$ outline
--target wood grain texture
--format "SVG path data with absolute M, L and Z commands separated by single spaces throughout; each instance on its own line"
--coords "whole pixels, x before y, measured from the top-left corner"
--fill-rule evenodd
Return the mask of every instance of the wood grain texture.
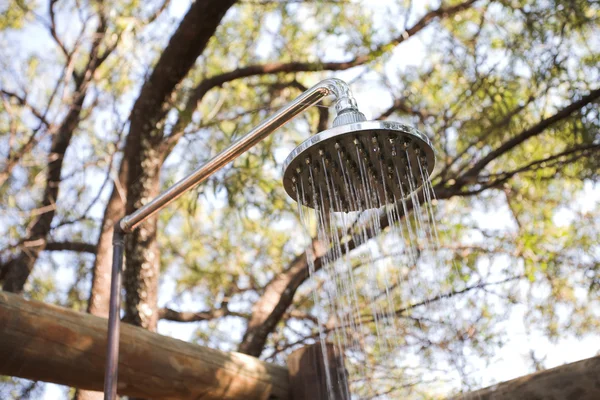
M 152 399 L 200 399 L 291 400 L 288 370 L 240 353 L 226 353 L 160 335 L 123 323 L 121 330 L 121 349 L 119 369 L 119 394 Z M 92 390 L 102 390 L 106 339 L 106 319 L 39 302 L 26 300 L 12 293 L 0 292 L 0 374 L 50 382 Z M 522 377 L 456 397 L 462 400 L 595 400 L 600 399 L 600 355 L 588 359 Z M 297 374 L 300 367 L 302 351 L 291 356 L 288 363 L 291 375 Z
M 122 395 L 155 399 L 209 399 L 281 400 L 288 399 L 288 376 L 286 368 L 266 363 L 249 356 L 237 353 L 227 353 L 159 335 L 124 323 L 121 328 L 119 379 L 118 391 Z M 105 352 L 107 323 L 106 319 L 38 302 L 26 300 L 16 295 L 0 291 L 0 374 L 50 382 L 92 390 L 102 390 Z

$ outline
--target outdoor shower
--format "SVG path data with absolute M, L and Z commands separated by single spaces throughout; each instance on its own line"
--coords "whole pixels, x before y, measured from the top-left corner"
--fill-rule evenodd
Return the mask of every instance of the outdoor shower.
M 358 109 L 347 84 L 339 79 L 326 79 L 309 89 L 240 139 L 147 204 L 120 220 L 115 226 L 113 241 L 113 258 L 106 366 L 104 388 L 104 400 L 112 400 L 116 397 L 119 339 L 121 277 L 123 258 L 124 235 L 132 231 L 149 217 L 238 157 L 303 111 L 328 96 L 334 96 L 337 115 L 333 123 L 333 128 L 312 136 L 295 149 L 285 160 L 283 182 L 286 192 L 299 203 L 326 213 L 360 211 L 378 208 L 404 200 L 424 184 L 433 169 L 435 161 L 432 145 L 425 135 L 406 125 L 384 121 L 367 121 Z M 420 174 L 413 174 L 413 170 L 420 170 Z

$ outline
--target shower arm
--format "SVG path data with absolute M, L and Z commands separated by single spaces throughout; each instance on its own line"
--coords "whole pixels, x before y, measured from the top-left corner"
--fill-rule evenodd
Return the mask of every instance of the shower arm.
M 223 167 L 244 153 L 305 110 L 314 105 L 327 96 L 336 96 L 335 108 L 337 115 L 334 125 L 364 120 L 364 116 L 358 111 L 355 100 L 347 84 L 342 80 L 331 78 L 320 82 L 280 109 L 270 117 L 227 148 L 181 180 L 160 194 L 156 198 L 122 219 L 115 224 L 113 236 L 113 257 L 112 264 L 107 347 L 104 389 L 104 400 L 112 400 L 116 398 L 118 366 L 121 278 L 122 272 L 124 241 L 124 235 L 133 231 L 143 222 L 198 184 L 204 181 Z
M 193 187 L 205 180 L 217 171 L 247 151 L 300 113 L 318 102 L 325 97 L 332 95 L 338 97 L 335 106 L 338 115 L 348 110 L 357 110 L 357 106 L 348 86 L 344 81 L 332 78 L 322 81 L 308 90 L 249 132 L 244 136 L 200 167 L 159 195 L 153 200 L 120 221 L 120 228 L 127 233 L 132 232 L 140 223 L 172 202 Z

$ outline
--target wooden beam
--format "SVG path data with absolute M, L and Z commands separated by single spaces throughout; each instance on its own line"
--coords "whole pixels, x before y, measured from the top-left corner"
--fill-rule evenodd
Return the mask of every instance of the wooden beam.
M 118 392 L 122 395 L 152 399 L 203 399 L 288 400 L 288 374 L 286 368 L 266 363 L 252 357 L 237 353 L 226 353 L 156 334 L 124 323 L 121 330 Z M 34 301 L 29 301 L 10 293 L 0 291 L 0 374 L 61 384 L 91 390 L 102 390 L 105 354 L 107 323 L 106 319 Z
M 121 333 L 121 353 L 119 369 L 119 394 L 152 399 L 200 399 L 291 400 L 287 369 L 238 353 L 226 353 L 152 333 L 123 323 Z M 102 390 L 106 339 L 106 319 L 34 301 L 29 301 L 10 293 L 0 291 L 0 374 L 56 383 L 91 390 Z M 467 400 L 543 399 L 564 400 L 600 400 L 600 355 L 592 358 L 540 372 L 473 392 L 460 395 L 456 399 Z M 300 351 L 287 362 L 291 372 L 296 362 L 301 365 Z
M 560 400 L 600 400 L 600 355 L 587 359 L 546 370 L 495 385 L 487 388 L 457 396 L 455 400 L 526 400 L 537 399 Z

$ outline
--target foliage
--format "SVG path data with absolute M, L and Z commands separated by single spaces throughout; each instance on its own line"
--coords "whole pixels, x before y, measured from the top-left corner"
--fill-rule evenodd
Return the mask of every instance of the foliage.
M 454 390 L 467 390 L 491 381 L 478 371 L 492 360 L 510 339 L 507 329 L 512 313 L 525 309 L 523 320 L 533 336 L 539 335 L 554 340 L 598 332 L 600 289 L 600 208 L 598 204 L 600 125 L 598 106 L 600 73 L 599 4 L 591 1 L 527 0 L 415 2 L 409 1 L 251 1 L 240 1 L 228 11 L 194 65 L 166 99 L 159 99 L 167 116 L 150 129 L 159 142 L 144 162 L 160 168 L 160 187 L 165 188 L 233 142 L 275 110 L 324 77 L 335 76 L 350 80 L 361 108 L 368 116 L 401 120 L 417 126 L 435 142 L 438 163 L 433 180 L 439 198 L 435 204 L 441 247 L 436 256 L 443 270 L 432 289 L 416 268 L 406 267 L 416 297 L 406 296 L 407 313 L 398 318 L 404 341 L 397 354 L 405 356 L 378 389 L 399 398 L 431 398 Z M 125 182 L 118 172 L 126 153 L 131 109 L 187 10 L 167 1 L 63 1 L 46 3 L 13 1 L 0 9 L 2 39 L 0 125 L 0 202 L 5 205 L 0 213 L 0 279 L 12 261 L 29 250 L 32 228 L 48 210 L 44 203 L 49 165 L 55 155 L 64 159 L 51 225 L 41 239 L 44 243 L 23 293 L 27 296 L 83 310 L 92 285 L 94 258 L 90 251 L 57 251 L 82 248 L 72 244 L 97 244 L 112 189 L 130 194 L 135 182 Z M 270 283 L 287 274 L 289 264 L 303 253 L 302 230 L 296 208 L 280 186 L 282 160 L 292 148 L 331 119 L 327 102 L 296 119 L 161 213 L 158 224 L 160 257 L 159 301 L 148 306 L 160 316 L 160 308 L 212 312 L 213 317 L 185 322 L 195 330 L 190 340 L 233 351 L 243 342 L 249 319 L 258 316 L 257 304 L 269 294 Z M 269 335 L 260 356 L 279 363 L 301 342 L 314 340 L 316 307 L 310 290 L 328 278 L 320 274 L 297 289 L 294 301 Z M 64 155 L 50 154 L 53 143 L 82 92 L 84 97 Z M 198 99 L 199 87 L 226 73 L 242 71 L 246 66 L 269 66 L 258 71 L 213 84 Z M 412 306 L 443 292 L 456 295 L 424 307 Z M 96 50 L 107 58 L 91 69 L 95 38 L 100 38 Z M 26 390 L 28 384 L 15 381 L 10 388 Z M 384 253 L 387 233 L 376 241 Z M 164 320 L 158 330 L 178 328 Z M 351 259 L 360 270 L 358 252 Z M 455 309 L 452 322 L 444 312 Z

